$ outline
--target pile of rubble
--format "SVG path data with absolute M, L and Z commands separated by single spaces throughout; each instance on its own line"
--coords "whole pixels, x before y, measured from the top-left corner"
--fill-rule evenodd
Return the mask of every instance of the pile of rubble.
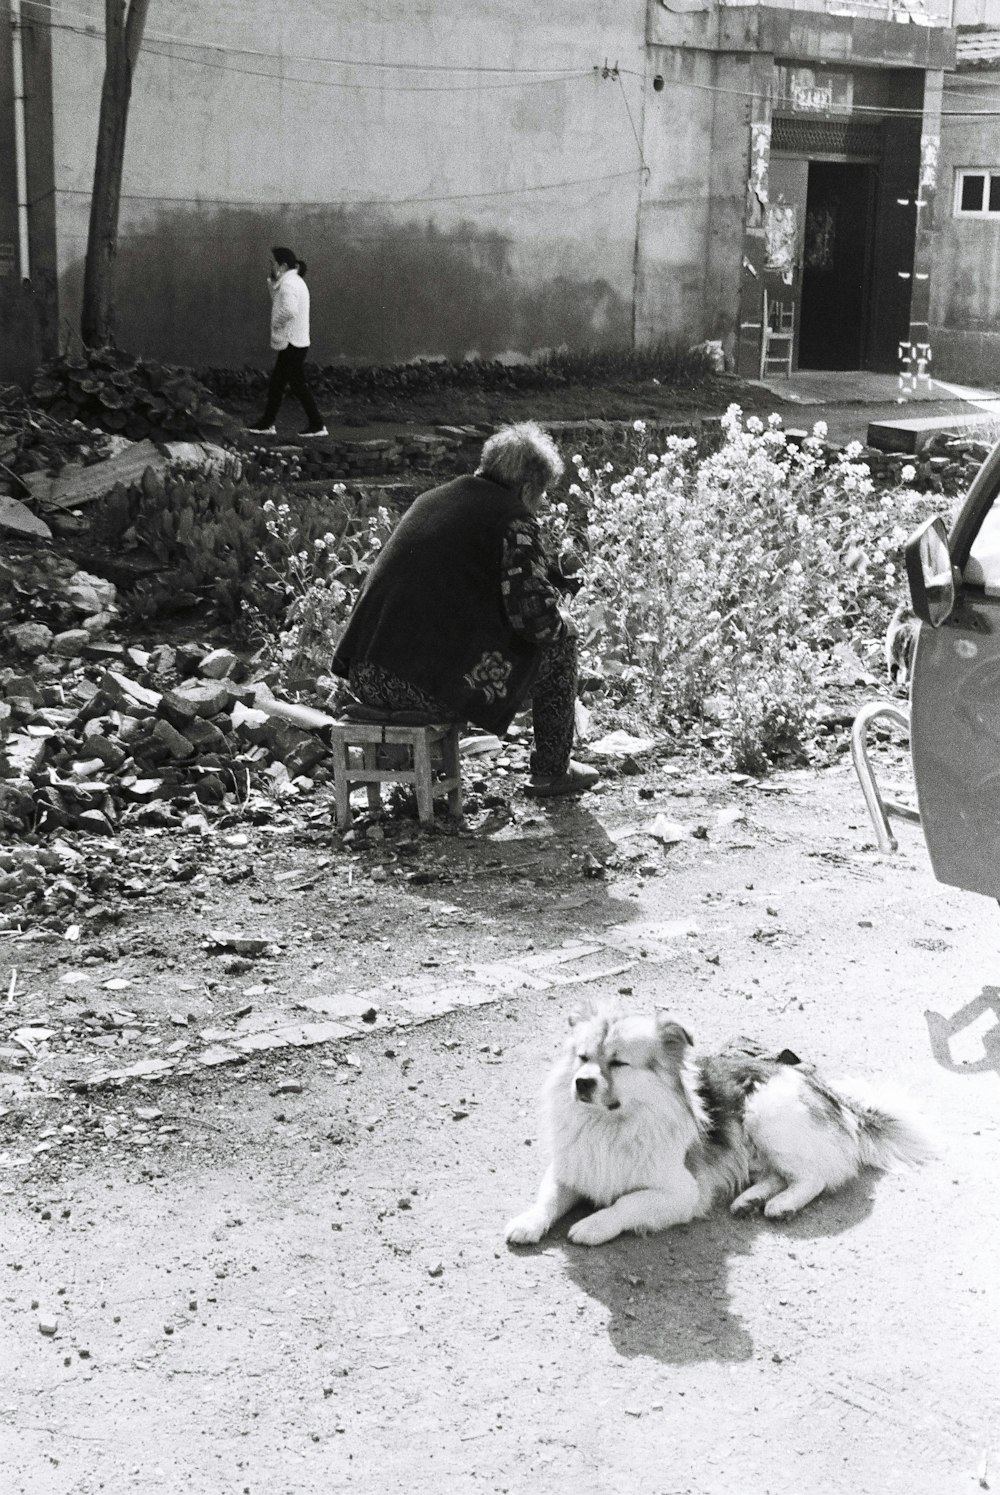
M 872 446 L 864 446 L 859 459 L 868 466 L 876 483 L 894 487 L 904 485 L 919 490 L 953 496 L 964 493 L 991 449 L 991 443 L 975 437 L 962 437 L 937 432 L 917 453 L 882 450 Z M 906 481 L 902 473 L 909 468 Z
M 21 391 L 11 386 L 2 386 L 0 390 L 0 495 L 19 496 L 24 490 L 23 477 L 39 471 L 59 472 L 69 463 L 85 466 L 103 462 L 115 449 L 116 439 L 90 429 L 78 420 L 58 420 L 32 405 Z
M 273 799 L 293 798 L 325 777 L 326 746 L 316 731 L 331 720 L 320 712 L 275 701 L 265 681 L 246 681 L 246 666 L 232 651 L 191 644 L 143 649 L 88 638 L 82 629 L 72 641 L 78 656 L 67 659 L 71 640 L 60 634 L 45 641 L 51 652 L 38 658 L 44 625 L 24 625 L 14 631 L 24 653 L 35 653 L 30 670 L 12 665 L 0 670 L 0 830 L 20 835 L 77 829 L 107 836 L 126 822 L 208 829 L 206 811 L 244 809 L 253 787 L 265 785 Z
M 376 477 L 397 477 L 413 474 L 446 476 L 462 470 L 493 427 L 437 427 L 434 433 L 411 433 L 358 440 L 337 436 L 292 443 L 281 437 L 242 436 L 233 442 L 244 458 L 244 472 L 250 479 L 264 477 L 300 482 L 327 480 L 364 480 Z

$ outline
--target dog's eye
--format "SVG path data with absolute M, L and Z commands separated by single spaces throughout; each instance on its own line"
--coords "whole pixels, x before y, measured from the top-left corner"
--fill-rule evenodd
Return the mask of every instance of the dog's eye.
M 608 1061 L 608 1067 L 611 1068 L 628 1067 L 628 1062 L 619 1058 L 613 1058 Z

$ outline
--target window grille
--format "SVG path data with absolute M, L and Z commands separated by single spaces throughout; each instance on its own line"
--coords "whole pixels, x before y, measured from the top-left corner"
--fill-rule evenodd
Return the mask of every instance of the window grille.
M 802 156 L 840 155 L 854 158 L 879 159 L 882 154 L 883 135 L 881 122 L 858 121 L 849 119 L 831 120 L 798 117 L 794 118 L 775 117 L 772 122 L 771 150 Z

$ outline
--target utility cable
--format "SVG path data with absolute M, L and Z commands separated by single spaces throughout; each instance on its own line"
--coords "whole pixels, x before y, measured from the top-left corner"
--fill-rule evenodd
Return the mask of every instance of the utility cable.
M 255 48 L 234 46 L 167 33 L 158 33 L 147 30 L 144 34 L 143 51 L 148 40 L 278 62 L 312 62 L 347 67 L 392 71 L 529 75 L 557 73 L 575 74 L 580 70 L 540 67 L 512 67 L 414 62 L 392 62 L 381 60 L 352 59 L 305 53 L 273 52 Z M 47 23 L 52 29 L 66 29 L 103 41 L 104 30 L 97 31 L 94 15 L 63 5 L 58 6 L 46 0 L 27 0 L 33 10 L 45 10 L 52 16 L 60 15 L 73 16 L 84 22 L 87 29 L 66 25 L 54 20 Z
M 612 181 L 635 177 L 640 169 L 634 166 L 626 170 L 593 176 L 505 189 L 494 189 L 462 193 L 418 195 L 409 197 L 366 199 L 355 198 L 302 200 L 298 199 L 264 200 L 259 198 L 225 199 L 196 196 L 172 196 L 122 192 L 121 201 L 133 201 L 214 206 L 267 208 L 324 208 L 393 207 L 424 203 L 460 201 L 488 198 L 520 196 Z M 58 195 L 92 196 L 89 189 L 56 188 Z

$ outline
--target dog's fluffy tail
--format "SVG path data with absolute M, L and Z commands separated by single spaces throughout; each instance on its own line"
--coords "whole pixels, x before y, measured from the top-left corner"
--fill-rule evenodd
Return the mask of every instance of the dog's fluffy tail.
M 859 1160 L 863 1165 L 889 1171 L 903 1167 L 912 1168 L 928 1162 L 937 1156 L 939 1149 L 929 1130 L 913 1110 L 906 1097 L 883 1084 L 876 1086 L 852 1077 L 838 1081 L 834 1088 L 855 1118 L 858 1128 Z

